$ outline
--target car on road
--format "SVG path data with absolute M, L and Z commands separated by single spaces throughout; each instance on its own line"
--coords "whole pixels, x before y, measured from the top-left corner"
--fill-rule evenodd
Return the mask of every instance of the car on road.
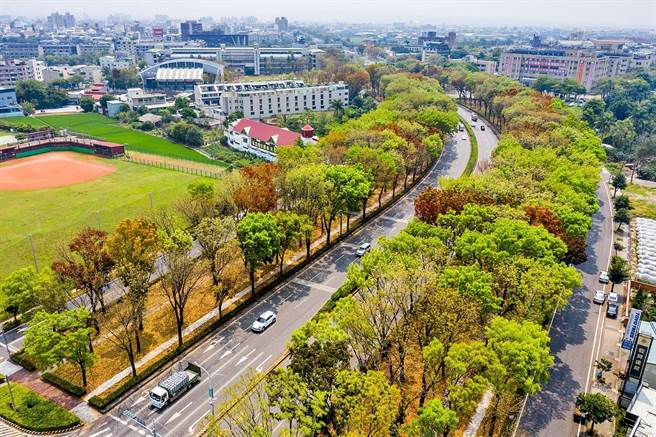
M 463 124 L 459 124 L 459 130 L 460 132 L 464 132 L 464 126 Z
M 476 127 L 476 123 L 474 121 L 473 123 L 472 121 L 471 126 L 475 128 Z
M 254 332 L 262 332 L 266 329 L 276 321 L 276 316 L 274 312 L 270 311 L 266 311 L 260 315 L 256 321 L 252 323 L 251 330 Z
M 618 304 L 614 303 L 613 303 L 609 301 L 606 312 L 607 316 L 608 317 L 612 318 L 616 318 L 618 314 Z
M 480 127 L 481 131 L 485 131 L 486 127 L 485 129 L 485 125 L 481 124 Z
M 607 271 L 601 271 L 599 275 L 599 282 L 604 283 L 609 283 L 609 277 Z
M 461 138 L 463 140 L 467 140 L 467 136 L 466 135 L 462 135 Z
M 603 290 L 596 290 L 594 295 L 593 302 L 599 304 L 603 304 L 605 301 L 606 296 Z
M 362 243 L 355 252 L 356 256 L 361 257 L 371 250 L 371 244 L 369 243 Z
M 611 303 L 618 304 L 618 295 L 616 292 L 612 292 L 608 294 L 608 302 Z

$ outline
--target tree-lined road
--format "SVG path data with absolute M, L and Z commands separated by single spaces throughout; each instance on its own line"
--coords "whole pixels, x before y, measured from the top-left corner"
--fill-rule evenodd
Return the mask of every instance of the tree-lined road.
M 588 237 L 587 261 L 577 266 L 577 270 L 582 274 L 583 287 L 575 290 L 566 308 L 555 315 L 550 333 L 552 353 L 555 357 L 555 364 L 549 381 L 538 395 L 529 398 L 519 424 L 517 436 L 576 436 L 581 429 L 573 420 L 576 396 L 580 392 L 589 390 L 594 371 L 592 367 L 597 357 L 606 318 L 606 305 L 596 305 L 592 301 L 594 291 L 603 287 L 598 280 L 599 271 L 607 270 L 612 245 L 613 229 L 611 210 L 611 202 L 606 185 L 602 181 L 597 190 L 597 197 L 599 204 L 599 210 L 592 218 L 592 229 Z M 612 323 L 620 323 L 617 319 Z
M 462 174 L 468 161 L 470 148 L 468 142 L 461 140 L 458 133 L 455 140 L 446 145 L 442 157 L 417 186 L 395 204 L 375 219 L 267 295 L 262 297 L 226 326 L 222 328 L 181 359 L 181 363 L 190 361 L 198 363 L 210 373 L 217 403 L 221 403 L 223 390 L 249 371 L 261 372 L 265 370 L 283 354 L 292 332 L 314 316 L 335 290 L 344 283 L 348 266 L 357 260 L 354 251 L 362 242 L 374 242 L 381 236 L 391 237 L 401 231 L 414 215 L 414 199 L 424 188 L 435 185 L 438 177 L 445 176 L 456 177 Z M 81 430 L 78 434 L 96 437 L 124 436 L 146 433 L 120 415 L 124 409 L 129 409 L 159 432 L 168 436 L 181 436 L 193 434 L 201 421 L 210 411 L 208 392 L 210 379 L 204 371 L 201 382 L 171 406 L 159 412 L 149 407 L 148 392 L 161 377 L 155 379 L 143 387 L 103 417 Z M 277 322 L 261 334 L 252 333 L 249 328 L 253 321 L 265 310 L 274 310 L 277 315 Z M 477 130 L 477 138 L 480 146 L 493 148 L 496 140 L 481 136 Z

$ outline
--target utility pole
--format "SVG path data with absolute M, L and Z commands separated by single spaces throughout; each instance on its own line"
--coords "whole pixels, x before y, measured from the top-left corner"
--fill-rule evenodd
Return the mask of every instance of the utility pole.
M 151 209 L 154 209 L 154 205 L 153 192 L 149 192 L 150 206 Z

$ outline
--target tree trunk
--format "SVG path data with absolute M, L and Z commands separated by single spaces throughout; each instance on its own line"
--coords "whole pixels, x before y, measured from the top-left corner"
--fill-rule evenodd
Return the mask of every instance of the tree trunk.
M 326 240 L 326 244 L 327 246 L 330 245 L 331 239 L 331 232 L 332 222 L 334 218 L 332 217 L 330 218 L 329 218 L 327 223 Z
M 183 319 L 181 316 L 176 322 L 177 328 L 178 344 L 178 348 L 182 348 L 183 342 L 182 332 L 183 324 Z
M 83 387 L 86 387 L 87 385 L 87 379 L 86 368 L 84 364 L 82 363 L 78 363 L 80 367 L 82 379 L 82 383 Z
M 343 232 L 342 229 L 343 218 L 343 214 L 341 213 L 340 212 L 339 219 L 339 235 L 341 236 Z
M 249 278 L 251 285 L 251 296 L 254 297 L 255 297 L 255 284 L 254 269 L 250 268 L 249 271 Z
M 612 293 L 614 289 L 615 284 L 616 286 L 615 282 L 612 282 L 611 280 L 611 288 L 610 292 Z
M 139 330 L 137 329 L 135 329 L 134 333 L 135 337 L 136 351 L 137 354 L 141 353 L 141 346 L 139 334 Z
M 427 386 L 426 373 L 425 366 L 422 366 L 421 391 L 420 389 L 419 403 L 418 406 L 420 409 L 424 405 L 427 394 L 428 387 Z
M 311 242 L 310 237 L 311 239 L 310 232 L 306 232 L 305 240 L 306 248 L 306 258 L 309 260 L 311 253 Z
M 399 362 L 399 381 L 402 385 L 405 381 L 405 368 L 404 370 L 406 352 L 404 347 L 401 345 L 398 346 Z
M 131 340 L 128 349 L 128 356 L 133 376 L 134 377 L 136 378 L 137 374 L 137 372 L 135 364 L 134 354 L 132 349 L 132 345 Z
M 100 304 L 101 308 L 101 312 L 104 314 L 106 313 L 106 309 L 105 307 L 103 290 L 101 289 L 98 294 L 98 300 Z
M 279 277 L 282 276 L 283 272 L 284 264 L 284 252 L 280 254 L 279 273 Z
M 383 188 L 382 186 L 378 196 L 378 209 L 381 209 L 382 205 L 381 203 L 382 199 L 383 192 Z
M 364 223 L 366 219 L 366 207 L 367 199 L 364 199 L 362 202 L 363 205 L 362 210 L 362 222 Z
M 350 229 L 350 216 L 348 213 L 346 216 L 346 225 L 347 233 Z

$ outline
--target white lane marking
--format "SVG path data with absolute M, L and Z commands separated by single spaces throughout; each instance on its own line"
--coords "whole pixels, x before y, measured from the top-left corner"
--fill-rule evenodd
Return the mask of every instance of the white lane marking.
M 188 429 L 189 433 L 193 433 L 193 431 L 196 425 L 202 420 L 210 413 L 208 412 L 203 415 L 191 425 Z
M 323 284 L 309 281 L 298 278 L 296 278 L 291 282 L 295 282 L 300 285 L 304 285 L 309 287 L 312 288 L 331 293 L 332 294 L 336 289 L 335 287 L 331 287 Z
M 237 371 L 231 378 L 227 380 L 224 384 L 214 391 L 215 394 L 220 392 L 224 389 L 236 379 L 241 373 L 247 369 L 258 359 L 264 354 L 261 352 L 251 360 L 248 364 Z M 201 404 L 186 416 L 189 417 L 194 417 L 198 412 L 201 408 L 207 408 L 207 405 Z M 174 426 L 169 430 L 169 434 L 173 435 L 176 428 L 177 428 L 184 423 L 184 420 L 177 424 L 179 425 Z M 218 374 L 221 369 L 228 364 L 229 360 L 218 368 L 212 375 Z M 200 420 L 199 418 L 190 428 L 190 432 L 192 432 L 194 427 L 202 418 L 202 416 Z M 203 417 L 208 414 L 209 413 L 204 413 Z
M 127 425 L 127 421 L 124 420 L 119 418 L 112 415 L 109 415 L 109 417 L 110 417 L 116 421 L 124 425 Z
M 250 352 L 245 355 L 241 357 L 235 365 L 236 366 L 238 366 L 242 363 L 247 360 L 250 355 L 257 349 L 253 348 Z
M 190 406 L 192 405 L 193 401 L 190 401 L 187 405 L 178 411 L 175 412 L 167 422 L 164 423 L 167 424 L 172 421 L 176 419 L 181 416 L 182 412 Z
M 217 339 L 213 339 L 210 343 L 210 344 L 205 350 L 203 353 L 206 353 L 214 348 L 216 344 L 217 344 L 223 340 L 224 338 L 223 336 Z
M 145 396 L 142 396 L 140 397 L 134 401 L 133 406 L 134 406 L 144 401 L 145 400 Z
M 256 367 L 256 371 L 259 373 L 261 373 L 263 369 L 264 364 L 270 359 L 271 359 L 272 355 L 271 354 L 269 355 Z
M 202 361 L 201 362 L 200 364 L 203 365 L 214 357 L 219 353 L 225 349 L 229 345 L 230 341 L 220 347 L 214 352 Z M 233 350 L 241 344 L 242 343 L 236 343 L 235 345 L 231 347 L 231 350 Z M 226 355 L 224 352 L 224 355 L 220 358 L 222 358 Z
M 90 435 L 89 437 L 95 437 L 100 435 L 106 432 L 107 431 L 109 431 L 109 427 L 106 427 L 101 430 L 100 431 Z

